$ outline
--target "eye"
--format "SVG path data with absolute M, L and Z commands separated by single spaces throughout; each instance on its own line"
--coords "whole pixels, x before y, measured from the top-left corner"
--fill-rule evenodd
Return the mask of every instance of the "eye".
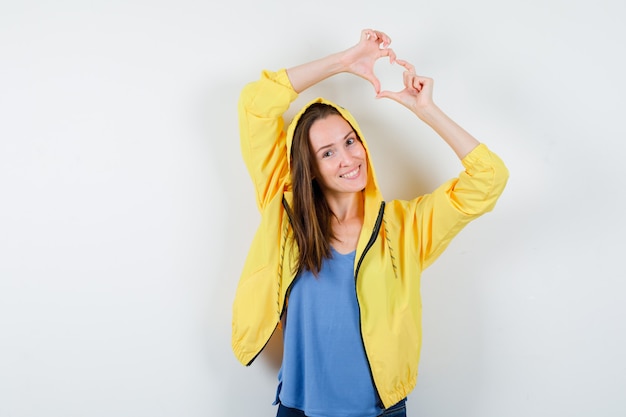
M 346 145 L 348 145 L 348 146 L 353 144 L 357 141 L 356 140 L 355 138 L 348 138 L 346 141 Z
M 333 154 L 334 153 L 330 150 L 328 150 L 322 154 L 322 158 L 326 158 L 332 156 Z

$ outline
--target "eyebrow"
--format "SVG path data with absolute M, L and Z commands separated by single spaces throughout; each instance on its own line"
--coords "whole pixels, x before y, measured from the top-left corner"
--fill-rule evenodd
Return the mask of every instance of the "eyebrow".
M 315 151 L 315 155 L 316 154 L 325 149 L 330 147 L 334 146 L 336 142 L 335 142 L 328 144 L 321 147 Z M 352 129 L 341 139 L 342 141 L 349 137 L 351 135 L 355 133 L 354 129 Z

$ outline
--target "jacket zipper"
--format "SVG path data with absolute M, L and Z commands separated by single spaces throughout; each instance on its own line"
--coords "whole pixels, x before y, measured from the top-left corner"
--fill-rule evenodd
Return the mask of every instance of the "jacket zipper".
M 381 204 L 376 222 L 373 231 L 367 244 L 357 264 L 354 277 L 355 285 L 355 293 L 357 293 L 357 303 L 359 310 L 359 330 L 363 349 L 368 365 L 373 386 L 376 393 L 378 405 L 381 409 L 385 409 L 384 403 L 382 401 L 374 379 L 369 358 L 364 343 L 361 322 L 361 310 L 356 285 L 358 275 L 363 259 L 376 240 L 378 236 L 380 229 L 382 223 L 385 205 L 384 200 Z
M 377 218 L 375 224 L 374 229 L 366 246 L 359 260 L 355 273 L 355 281 L 359 271 L 362 262 L 366 254 L 373 245 L 376 240 L 382 223 L 385 205 L 384 200 L 381 204 Z

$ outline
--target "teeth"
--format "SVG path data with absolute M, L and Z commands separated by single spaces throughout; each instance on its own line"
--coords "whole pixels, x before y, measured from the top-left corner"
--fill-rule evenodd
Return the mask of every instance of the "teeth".
M 354 177 L 358 175 L 359 171 L 359 167 L 358 167 L 352 171 L 342 175 L 340 176 L 343 178 L 349 179 Z

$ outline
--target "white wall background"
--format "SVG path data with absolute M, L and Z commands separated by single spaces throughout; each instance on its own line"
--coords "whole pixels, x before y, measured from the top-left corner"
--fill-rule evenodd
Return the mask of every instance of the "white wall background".
M 275 342 L 250 369 L 240 366 L 230 351 L 230 309 L 240 269 L 258 221 L 251 185 L 239 153 L 236 104 L 240 88 L 262 70 L 294 65 L 352 45 L 363 27 L 381 28 L 392 36 L 396 52 L 436 80 L 435 99 L 449 114 L 503 157 L 511 171 L 510 183 L 495 211 L 470 225 L 423 278 L 425 340 L 418 386 L 409 399 L 409 416 L 626 416 L 626 315 L 624 189 L 625 115 L 624 3 L 618 0 L 572 1 L 331 1 L 304 2 L 243 0 L 215 3 L 196 0 L 119 1 L 3 1 L 0 5 L 0 416 L 271 416 L 280 351 Z M 390 101 L 376 101 L 368 83 L 342 74 L 303 94 L 295 106 L 322 94 L 352 110 L 366 132 L 386 199 L 405 198 L 429 191 L 461 169 L 452 152 L 405 109 Z M 392 71 L 380 65 L 384 86 Z

